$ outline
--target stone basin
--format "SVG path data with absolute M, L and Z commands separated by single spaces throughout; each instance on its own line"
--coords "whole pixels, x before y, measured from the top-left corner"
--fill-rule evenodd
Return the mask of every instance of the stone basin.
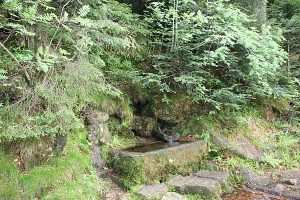
M 161 142 L 149 144 L 143 146 L 139 146 L 122 150 L 116 150 L 112 152 L 113 161 L 112 166 L 117 173 L 123 177 L 131 179 L 131 181 L 138 183 L 146 183 L 150 182 L 154 180 L 162 180 L 166 178 L 169 174 L 182 173 L 191 173 L 194 168 L 195 171 L 199 167 L 202 157 L 207 155 L 208 150 L 208 146 L 206 142 L 201 140 L 196 141 L 184 142 L 175 142 L 171 145 L 167 143 L 163 143 Z

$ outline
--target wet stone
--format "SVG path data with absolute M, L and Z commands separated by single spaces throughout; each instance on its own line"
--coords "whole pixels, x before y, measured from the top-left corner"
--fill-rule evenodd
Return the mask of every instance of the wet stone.
M 221 186 L 217 180 L 206 178 L 202 178 L 194 176 L 188 176 L 184 177 L 182 176 L 178 176 L 168 182 L 169 186 L 175 187 L 176 191 L 182 194 L 197 194 L 204 195 L 216 198 L 220 198 L 221 192 L 222 194 L 221 187 Z
M 152 184 L 154 185 L 149 185 L 142 188 L 138 193 L 141 197 L 148 199 L 157 199 L 161 198 L 164 194 L 168 192 L 168 188 L 167 187 L 165 184 Z
M 193 175 L 201 178 L 208 178 L 216 180 L 223 186 L 221 187 L 225 187 L 227 184 L 229 180 L 230 176 L 231 175 L 227 172 L 223 171 L 224 172 L 219 171 L 215 171 L 201 170 L 203 171 L 199 171 Z
M 162 198 L 161 200 L 187 200 L 187 198 L 177 193 L 173 192 L 167 192 Z

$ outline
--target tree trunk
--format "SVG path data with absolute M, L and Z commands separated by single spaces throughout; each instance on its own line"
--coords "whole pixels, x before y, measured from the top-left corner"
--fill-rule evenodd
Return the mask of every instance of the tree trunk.
M 253 15 L 256 17 L 257 22 L 258 26 L 260 26 L 266 22 L 267 18 L 267 0 L 232 0 L 232 2 L 240 4 L 241 6 L 247 10 L 248 10 L 248 14 Z

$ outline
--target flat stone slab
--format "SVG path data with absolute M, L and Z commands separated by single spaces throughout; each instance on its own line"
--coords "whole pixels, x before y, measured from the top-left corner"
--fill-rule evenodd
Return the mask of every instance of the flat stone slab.
M 222 192 L 221 190 L 221 186 L 217 180 L 206 178 L 202 178 L 194 176 L 184 176 L 186 177 L 180 176 L 178 176 L 168 182 L 169 186 L 175 187 L 176 191 L 182 194 L 197 194 L 204 195 L 216 198 L 220 197 Z
M 187 198 L 177 193 L 173 192 L 167 192 L 162 198 L 161 200 L 187 200 Z
M 229 172 L 221 171 L 214 171 L 203 170 L 199 171 L 192 175 L 202 178 L 208 178 L 216 180 L 223 186 L 221 187 L 225 187 L 227 184 L 229 180 L 230 176 Z
M 232 138 L 226 138 L 225 136 L 218 133 L 213 133 L 212 136 L 212 142 L 218 147 L 222 149 L 229 149 L 241 156 L 250 159 L 260 161 L 262 161 L 264 158 L 262 151 L 247 138 L 245 136 L 241 135 L 237 135 L 236 137 Z
M 144 198 L 149 199 L 160 199 L 164 194 L 168 192 L 168 187 L 164 184 L 154 184 L 152 185 L 145 186 L 140 190 L 138 191 L 138 195 L 139 195 Z

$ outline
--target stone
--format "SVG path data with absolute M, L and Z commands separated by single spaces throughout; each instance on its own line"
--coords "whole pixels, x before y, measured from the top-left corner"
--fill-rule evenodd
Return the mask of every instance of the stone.
M 161 200 L 187 200 L 187 198 L 177 193 L 173 192 L 167 192 L 162 198 Z
M 131 128 L 138 136 L 145 137 L 152 137 L 156 130 L 157 126 L 156 120 L 153 118 L 141 116 L 135 116 L 132 121 Z
M 98 171 L 96 172 L 100 173 L 102 169 L 103 169 L 105 165 L 105 161 L 101 156 L 101 148 L 99 146 L 95 145 L 93 145 L 92 148 L 92 153 L 93 167 Z
M 111 135 L 108 128 L 106 124 L 92 124 L 94 125 L 90 125 L 86 128 L 88 128 L 88 139 L 91 143 L 98 144 L 104 144 L 108 142 L 110 140 L 111 136 Z
M 189 119 L 190 117 L 191 116 L 196 115 L 200 115 L 205 113 L 209 110 L 208 106 L 200 103 L 196 103 L 184 93 L 175 93 L 177 94 L 172 94 L 168 95 L 169 103 L 164 102 L 161 98 L 157 98 L 152 102 L 153 104 L 153 110 L 156 118 L 169 123 L 182 123 Z
M 146 151 L 139 149 L 140 147 L 131 148 L 122 150 L 115 150 L 111 152 L 111 155 L 113 163 L 113 167 L 117 173 L 122 174 L 128 174 L 128 169 L 131 169 L 134 165 L 138 165 L 140 170 L 138 177 L 147 177 L 148 180 L 162 179 L 167 177 L 169 174 L 174 172 L 174 170 L 182 170 L 183 168 L 188 171 L 188 167 L 199 163 L 201 159 L 201 156 L 206 156 L 208 152 L 208 147 L 205 141 L 198 140 L 198 141 L 183 143 L 174 144 L 170 146 L 168 143 L 162 143 L 160 147 L 153 149 L 153 148 L 149 150 L 149 144 Z M 158 145 L 156 142 L 152 145 Z M 135 174 L 138 172 L 134 172 Z
M 107 126 L 107 125 L 103 123 L 109 119 L 109 115 L 107 113 L 97 112 L 92 111 L 94 112 L 89 112 L 86 117 L 86 121 L 88 132 L 88 139 L 92 144 L 96 144 L 96 145 L 100 144 L 104 144 L 108 142 L 110 140 L 111 136 L 111 135 Z
M 264 160 L 264 158 L 263 154 L 259 148 L 252 143 L 249 139 L 244 136 L 240 134 L 231 139 L 231 146 L 235 151 L 238 154 L 246 158 L 258 161 L 260 161 Z
M 164 184 L 154 184 L 152 185 L 145 186 L 140 190 L 139 190 L 137 194 L 144 198 L 149 199 L 157 199 L 161 198 L 164 194 L 168 192 L 168 187 Z
M 297 185 L 298 181 L 297 179 L 284 179 L 282 182 L 289 185 Z
M 62 153 L 67 142 L 67 136 L 65 135 L 60 135 L 56 137 L 55 145 L 55 149 L 57 154 L 61 154 Z
M 228 183 L 230 176 L 231 175 L 227 172 L 223 171 L 214 171 L 203 170 L 199 171 L 192 175 L 202 178 L 208 178 L 216 180 L 223 186 L 221 187 L 225 187 Z
M 300 200 L 300 190 L 296 191 L 290 191 L 285 190 L 285 192 L 284 190 L 282 196 L 283 196 L 289 199 L 294 200 Z
M 212 141 L 218 148 L 223 149 L 229 149 L 241 156 L 250 159 L 260 161 L 262 161 L 264 158 L 263 154 L 259 148 L 252 143 L 249 139 L 244 136 L 240 134 L 233 138 L 229 139 L 222 135 L 218 133 L 213 133 L 211 134 L 212 138 Z
M 97 112 L 91 111 L 93 112 L 89 112 L 87 115 L 86 121 L 88 125 L 91 125 L 105 122 L 109 119 L 109 115 L 107 113 Z
M 218 133 L 211 133 L 211 135 L 212 143 L 216 145 L 218 148 L 223 149 L 228 149 L 230 148 L 230 144 L 227 138 L 224 136 Z
M 241 171 L 245 176 L 245 181 L 248 187 L 261 190 L 260 191 L 264 190 L 263 188 L 267 186 L 272 184 L 273 183 L 269 176 L 259 176 L 256 174 L 252 172 L 248 169 L 242 168 Z
M 217 180 L 206 178 L 202 178 L 194 176 L 184 176 L 186 177 L 181 176 L 177 176 L 168 182 L 168 183 L 171 187 L 175 187 L 176 191 L 182 194 L 197 194 L 204 195 L 210 197 L 219 199 L 222 193 L 221 188 L 221 186 Z
M 164 129 L 161 131 L 160 130 L 155 132 L 155 136 L 167 142 L 170 142 L 171 143 L 179 140 L 180 138 L 180 134 L 176 132 L 170 130 Z
M 281 184 L 276 184 L 275 188 L 272 189 L 273 194 L 277 195 L 282 196 L 284 191 L 285 191 L 285 186 Z
M 296 179 L 299 184 L 300 182 L 300 170 L 290 170 L 286 171 L 281 171 L 277 173 L 277 176 L 281 177 L 283 179 Z

